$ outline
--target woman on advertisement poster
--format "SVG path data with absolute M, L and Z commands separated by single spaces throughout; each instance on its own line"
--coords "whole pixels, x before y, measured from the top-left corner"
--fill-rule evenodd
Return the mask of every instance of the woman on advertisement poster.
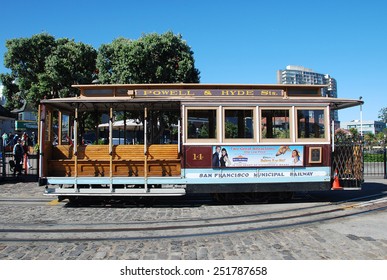
M 231 160 L 230 162 L 227 152 L 228 151 L 224 148 L 222 148 L 221 152 L 220 163 L 220 167 L 227 167 L 231 165 Z
M 302 164 L 301 162 L 300 155 L 299 151 L 296 149 L 295 148 L 292 152 L 292 156 L 294 163 L 294 164 L 298 165 Z

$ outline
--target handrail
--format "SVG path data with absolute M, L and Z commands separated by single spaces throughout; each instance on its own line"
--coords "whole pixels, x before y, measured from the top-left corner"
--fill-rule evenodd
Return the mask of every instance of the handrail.
M 145 105 L 144 112 L 144 188 L 145 192 L 148 192 L 147 177 L 148 179 L 148 169 L 147 162 L 148 152 L 147 133 L 147 108 Z

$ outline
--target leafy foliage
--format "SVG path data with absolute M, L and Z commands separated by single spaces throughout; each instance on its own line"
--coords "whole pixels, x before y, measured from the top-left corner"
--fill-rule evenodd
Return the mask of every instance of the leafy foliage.
M 21 38 L 8 40 L 6 43 L 7 51 L 4 57 L 4 65 L 11 70 L 11 74 L 1 74 L 0 79 L 4 87 L 4 94 L 7 99 L 6 107 L 11 109 L 20 107 L 22 100 L 26 100 L 32 104 L 37 105 L 40 99 L 45 98 L 74 96 L 76 92 L 71 86 L 72 84 L 83 83 L 91 83 L 95 70 L 95 64 L 97 53 L 93 47 L 67 39 L 60 39 L 56 40 L 53 36 L 44 33 L 35 35 L 30 38 Z
M 101 83 L 117 84 L 170 83 L 198 83 L 200 79 L 199 74 L 199 70 L 195 68 L 194 63 L 193 53 L 188 45 L 182 39 L 181 35 L 174 35 L 171 31 L 160 35 L 155 33 L 144 35 L 139 40 L 131 40 L 124 38 L 115 39 L 112 43 L 103 45 L 99 48 L 97 60 L 98 78 Z M 176 123 L 179 115 L 175 112 L 157 111 L 153 111 L 149 118 L 152 125 L 148 127 L 149 142 L 159 143 L 161 136 L 167 128 Z M 128 118 L 137 118 L 139 113 L 132 114 L 128 112 Z
M 199 83 L 199 70 L 195 68 L 193 54 L 190 48 L 180 35 L 174 35 L 171 31 L 161 35 L 155 33 L 144 35 L 139 40 L 131 40 L 124 38 L 115 39 L 111 44 L 102 45 L 97 52 L 94 48 L 83 43 L 77 43 L 67 38 L 57 39 L 50 35 L 45 33 L 35 35 L 30 38 L 11 39 L 6 42 L 7 51 L 4 60 L 5 66 L 10 69 L 10 73 L 0 74 L 0 80 L 4 86 L 3 93 L 7 100 L 6 108 L 11 109 L 20 108 L 25 100 L 31 104 L 37 105 L 41 99 L 46 98 L 68 97 L 76 95 L 77 90 L 71 87 L 74 84 L 88 84 L 97 78 L 103 83 Z M 151 128 L 153 141 L 159 138 L 165 129 L 175 123 L 179 115 L 174 112 L 159 112 L 154 111 L 151 117 L 157 125 Z M 80 123 L 80 131 L 96 128 L 98 117 L 89 112 L 83 116 L 84 123 Z M 131 117 L 129 111 L 127 117 Z
M 139 39 L 134 41 L 123 38 L 119 38 L 115 40 L 110 44 L 105 44 L 100 47 L 97 59 L 97 65 L 99 72 L 98 77 L 101 83 L 177 83 L 181 82 L 190 83 L 199 83 L 199 70 L 195 69 L 194 62 L 193 53 L 188 45 L 182 39 L 181 35 L 174 35 L 171 31 L 160 35 L 155 33 L 144 35 Z
M 384 107 L 380 109 L 378 113 L 379 113 L 378 116 L 379 120 L 383 122 L 387 123 L 387 107 Z

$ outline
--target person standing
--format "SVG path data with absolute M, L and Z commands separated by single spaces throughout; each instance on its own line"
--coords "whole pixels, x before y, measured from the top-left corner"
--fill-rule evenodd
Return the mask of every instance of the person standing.
M 3 147 L 6 147 L 7 146 L 9 137 L 7 133 L 5 131 L 2 136 L 3 142 Z
M 34 132 L 32 132 L 31 136 L 31 140 L 30 138 L 32 146 L 34 147 L 36 144 L 36 137 Z
M 14 145 L 13 152 L 15 162 L 15 166 L 13 174 L 15 177 L 16 173 L 17 171 L 19 176 L 20 174 L 21 176 L 23 158 L 24 152 L 23 148 L 21 144 L 21 140 L 22 139 L 18 138 L 16 144 Z
M 19 139 L 20 139 L 19 135 L 15 132 L 15 134 L 13 138 L 13 144 L 11 145 L 16 145 L 18 140 Z

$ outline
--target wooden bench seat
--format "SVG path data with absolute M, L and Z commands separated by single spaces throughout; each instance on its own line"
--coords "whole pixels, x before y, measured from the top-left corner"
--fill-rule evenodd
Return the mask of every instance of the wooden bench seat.
M 181 163 L 177 149 L 177 145 L 153 145 L 149 147 L 147 158 L 147 172 L 148 176 L 179 176 L 181 172 Z M 77 161 L 78 165 L 77 176 L 91 176 L 89 177 L 101 176 L 105 177 L 110 175 L 110 158 L 108 145 L 92 145 L 88 146 L 80 146 L 78 149 L 78 156 Z M 143 145 L 119 145 L 113 147 L 113 157 L 112 161 L 113 169 L 113 176 L 122 176 L 126 177 L 139 176 L 144 176 L 144 165 L 145 158 Z M 71 156 L 72 147 L 68 146 L 58 146 L 53 148 L 53 153 L 52 160 L 49 160 L 49 176 L 75 176 L 75 157 Z
M 67 145 L 59 145 L 52 147 L 52 152 L 51 159 L 55 160 L 64 159 L 72 159 L 73 155 L 73 146 Z

